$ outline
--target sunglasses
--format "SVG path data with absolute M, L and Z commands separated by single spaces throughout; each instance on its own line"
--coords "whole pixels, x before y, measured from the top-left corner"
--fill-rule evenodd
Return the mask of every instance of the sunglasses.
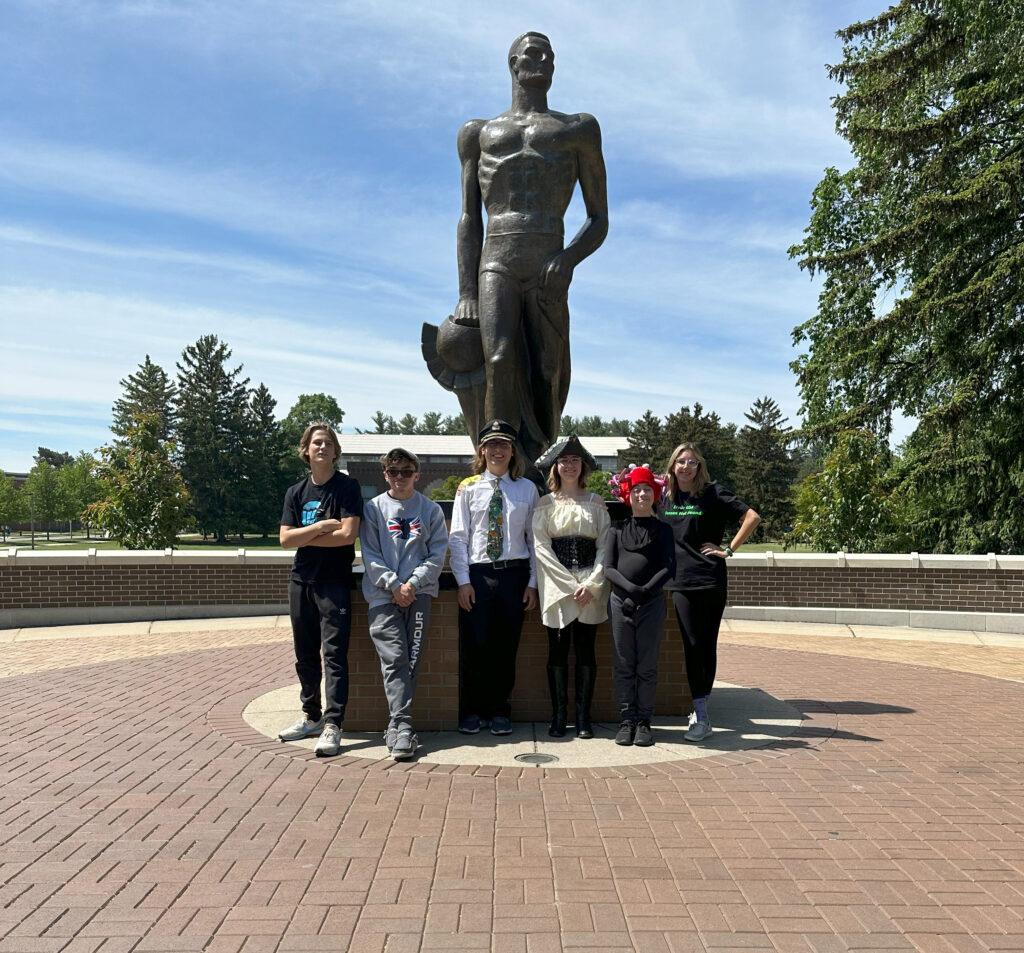
M 410 478 L 415 475 L 417 471 L 414 469 L 408 468 L 402 469 L 391 467 L 385 469 L 385 473 L 388 477 L 405 479 Z

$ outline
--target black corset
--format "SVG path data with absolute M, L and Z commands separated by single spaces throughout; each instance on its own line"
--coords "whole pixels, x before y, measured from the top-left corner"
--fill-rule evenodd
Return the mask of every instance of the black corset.
M 551 539 L 551 543 L 554 554 L 562 565 L 568 569 L 575 570 L 593 566 L 596 560 L 596 541 L 592 538 L 580 536 L 566 536 Z

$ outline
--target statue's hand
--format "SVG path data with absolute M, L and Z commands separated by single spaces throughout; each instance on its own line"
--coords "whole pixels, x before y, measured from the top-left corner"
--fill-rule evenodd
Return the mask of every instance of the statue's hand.
M 574 267 L 568 262 L 563 253 L 559 253 L 550 259 L 544 267 L 541 278 L 541 293 L 543 297 L 554 300 L 563 300 L 567 297 L 568 289 L 573 277 Z
M 479 327 L 479 321 L 478 300 L 476 296 L 462 296 L 456 306 L 452 319 L 455 324 L 470 327 Z

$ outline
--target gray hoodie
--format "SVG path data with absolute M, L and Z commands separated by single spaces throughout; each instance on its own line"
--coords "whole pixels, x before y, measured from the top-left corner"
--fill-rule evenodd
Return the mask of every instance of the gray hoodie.
M 402 583 L 410 582 L 419 594 L 437 596 L 438 580 L 446 554 L 448 537 L 442 510 L 437 504 L 416 491 L 408 501 L 396 500 L 386 492 L 365 503 L 360 535 L 361 552 L 364 571 L 362 587 L 364 596 L 371 607 L 392 602 L 391 595 Z

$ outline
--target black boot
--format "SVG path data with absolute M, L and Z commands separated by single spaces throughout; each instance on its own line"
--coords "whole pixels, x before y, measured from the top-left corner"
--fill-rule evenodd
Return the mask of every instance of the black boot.
M 576 717 L 576 736 L 582 739 L 588 739 L 593 738 L 593 730 L 591 720 L 591 709 L 596 679 L 596 666 L 578 666 L 575 671 Z
M 565 736 L 567 719 L 568 685 L 568 669 L 563 666 L 548 666 L 547 670 L 550 696 L 552 705 L 552 717 L 548 732 L 549 736 L 558 738 Z

